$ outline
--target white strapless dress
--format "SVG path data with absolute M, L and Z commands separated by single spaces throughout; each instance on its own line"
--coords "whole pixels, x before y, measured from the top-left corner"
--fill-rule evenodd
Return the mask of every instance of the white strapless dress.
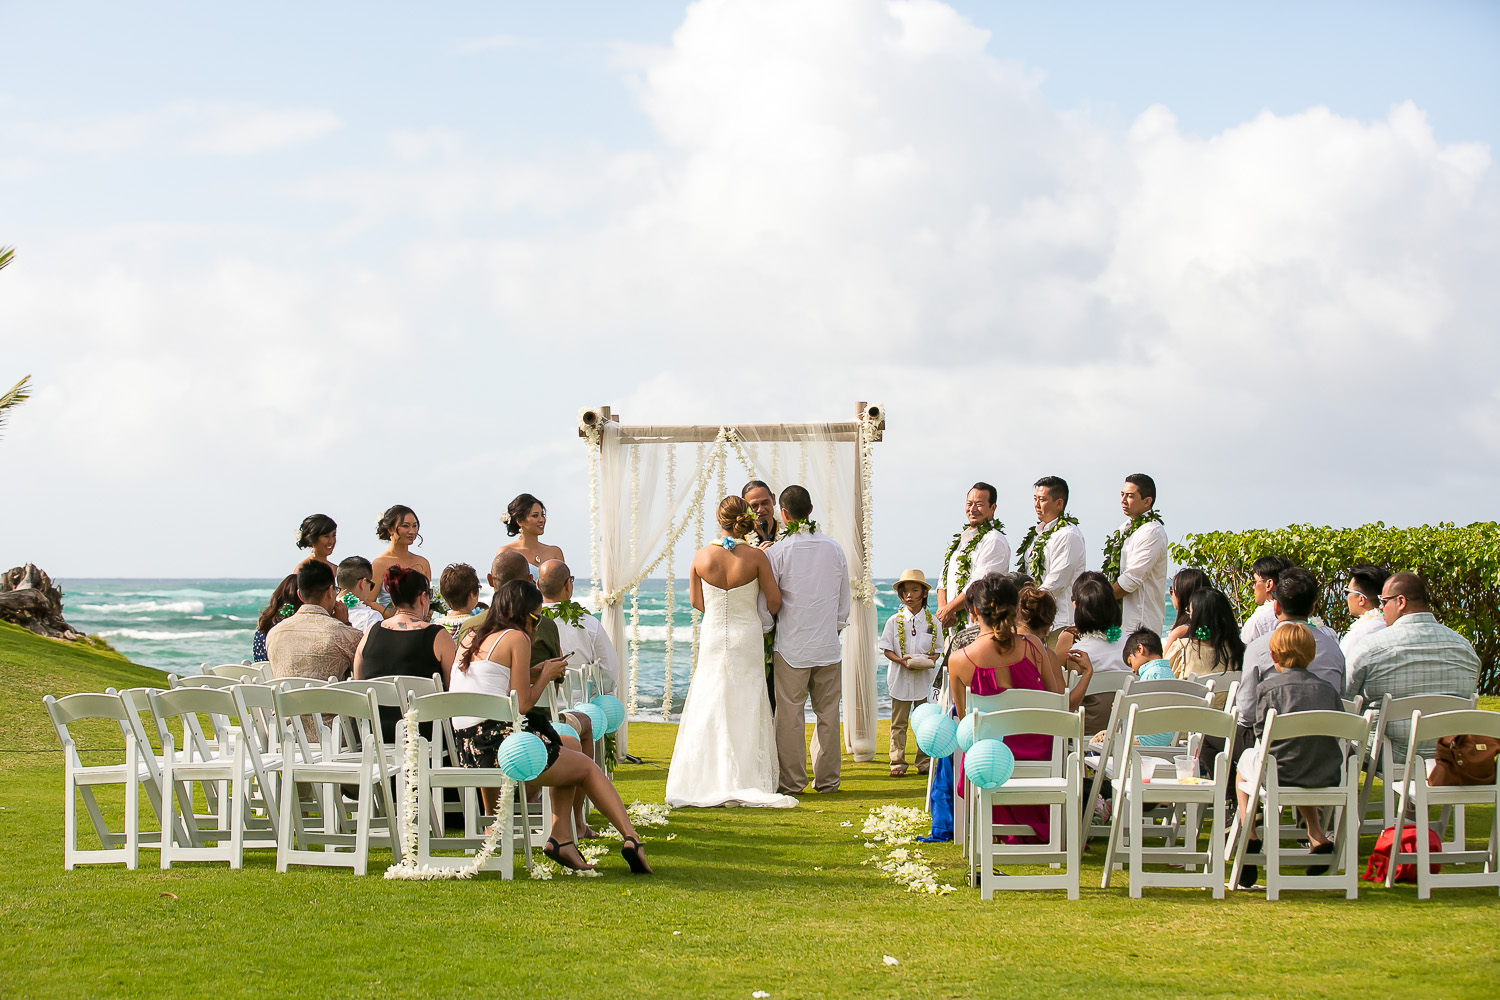
M 666 785 L 666 802 L 670 807 L 738 805 L 789 809 L 799 802 L 795 797 L 775 793 L 778 765 L 771 711 L 765 685 L 763 633 L 758 609 L 759 581 L 726 591 L 703 582 L 704 610 L 697 662 L 683 709 Z

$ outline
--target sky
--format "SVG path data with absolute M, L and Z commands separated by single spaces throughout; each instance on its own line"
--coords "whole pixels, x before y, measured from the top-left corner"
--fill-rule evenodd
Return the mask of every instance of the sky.
M 972 481 L 994 482 L 1010 536 L 1024 534 L 1036 477 L 1065 476 L 1095 565 L 1126 473 L 1152 473 L 1169 534 L 1307 523 L 1340 525 L 1491 520 L 1500 483 L 1500 192 L 1493 155 L 1500 132 L 1500 7 L 1487 3 L 1050 4 L 835 0 L 707 0 L 697 3 L 197 5 L 0 3 L 0 244 L 18 251 L 0 277 L 0 389 L 31 373 L 36 389 L 0 437 L 0 564 L 35 562 L 56 576 L 265 577 L 291 571 L 300 518 L 323 511 L 341 523 L 338 555 L 376 555 L 375 518 L 395 502 L 419 511 L 429 561 L 485 563 L 503 536 L 497 515 L 522 490 L 541 496 L 553 517 L 547 538 L 587 564 L 587 474 L 577 410 L 607 403 L 630 424 L 847 420 L 857 399 L 883 403 L 890 423 L 875 456 L 875 573 L 936 569 Z

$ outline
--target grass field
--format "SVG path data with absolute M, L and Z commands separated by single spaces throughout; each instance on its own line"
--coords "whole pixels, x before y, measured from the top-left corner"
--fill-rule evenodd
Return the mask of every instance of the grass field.
M 887 803 L 921 804 L 919 778 L 890 779 L 883 764 L 845 762 L 843 792 L 806 796 L 795 811 L 683 810 L 645 834 L 657 877 L 632 877 L 615 852 L 603 859 L 604 878 L 502 881 L 496 874 L 461 883 L 403 883 L 331 870 L 297 869 L 277 875 L 272 851 L 248 852 L 245 870 L 202 864 L 159 871 L 155 851 L 142 851 L 143 868 L 62 868 L 61 757 L 40 696 L 164 682 L 162 675 L 109 655 L 65 646 L 0 624 L 0 995 L 23 997 L 209 996 L 218 997 L 748 997 L 759 989 L 777 1000 L 800 997 L 1181 996 L 1488 996 L 1500 972 L 1495 890 L 1447 890 L 1419 903 L 1413 887 L 1362 886 L 1360 900 L 1299 892 L 1269 904 L 1260 893 L 1238 893 L 1221 902 L 1195 890 L 1157 890 L 1131 901 L 1123 886 L 1101 891 L 1098 846 L 1086 857 L 1083 899 L 1070 903 L 1060 892 L 1000 894 L 990 903 L 962 885 L 962 865 L 953 845 L 925 845 L 939 878 L 962 887 L 944 897 L 910 895 L 869 866 L 859 827 L 871 808 Z M 675 726 L 635 725 L 630 745 L 646 762 L 617 772 L 622 797 L 660 802 Z M 390 862 L 387 852 L 374 853 L 372 874 Z M 1488 816 L 1470 819 L 1470 831 L 1488 829 Z

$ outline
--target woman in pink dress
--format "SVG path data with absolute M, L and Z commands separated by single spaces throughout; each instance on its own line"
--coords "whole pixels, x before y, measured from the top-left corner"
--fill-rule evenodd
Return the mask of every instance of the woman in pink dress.
M 954 653 L 948 663 L 950 689 L 959 719 L 965 717 L 967 694 L 991 695 L 1015 688 L 1049 690 L 1058 684 L 1050 675 L 1044 680 L 1042 665 L 1047 663 L 1047 652 L 1039 638 L 1017 632 L 1019 593 L 1011 577 L 991 573 L 972 584 L 966 593 L 970 611 L 980 622 L 980 632 L 973 642 Z M 1050 808 L 1038 806 L 993 807 L 994 823 L 1030 826 L 1035 836 L 1011 835 L 1004 837 L 1007 844 L 1046 843 L 1050 832 Z M 1004 739 L 1017 761 L 1051 760 L 1052 736 L 1019 733 Z M 1068 654 L 1084 672 L 1090 670 L 1083 653 Z M 964 786 L 963 771 L 960 765 L 954 784 L 960 795 Z

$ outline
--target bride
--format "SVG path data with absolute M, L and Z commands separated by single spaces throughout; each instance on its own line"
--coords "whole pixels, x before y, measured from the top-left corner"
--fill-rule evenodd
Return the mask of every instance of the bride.
M 682 714 L 666 785 L 666 802 L 671 807 L 737 805 L 788 808 L 797 805 L 797 798 L 775 793 L 778 767 L 770 706 L 766 695 L 761 596 L 772 615 L 780 608 L 781 597 L 765 553 L 741 539 L 755 526 L 755 517 L 743 499 L 734 495 L 721 501 L 716 516 L 724 537 L 696 553 L 689 576 L 691 605 L 704 613 L 698 658 Z

